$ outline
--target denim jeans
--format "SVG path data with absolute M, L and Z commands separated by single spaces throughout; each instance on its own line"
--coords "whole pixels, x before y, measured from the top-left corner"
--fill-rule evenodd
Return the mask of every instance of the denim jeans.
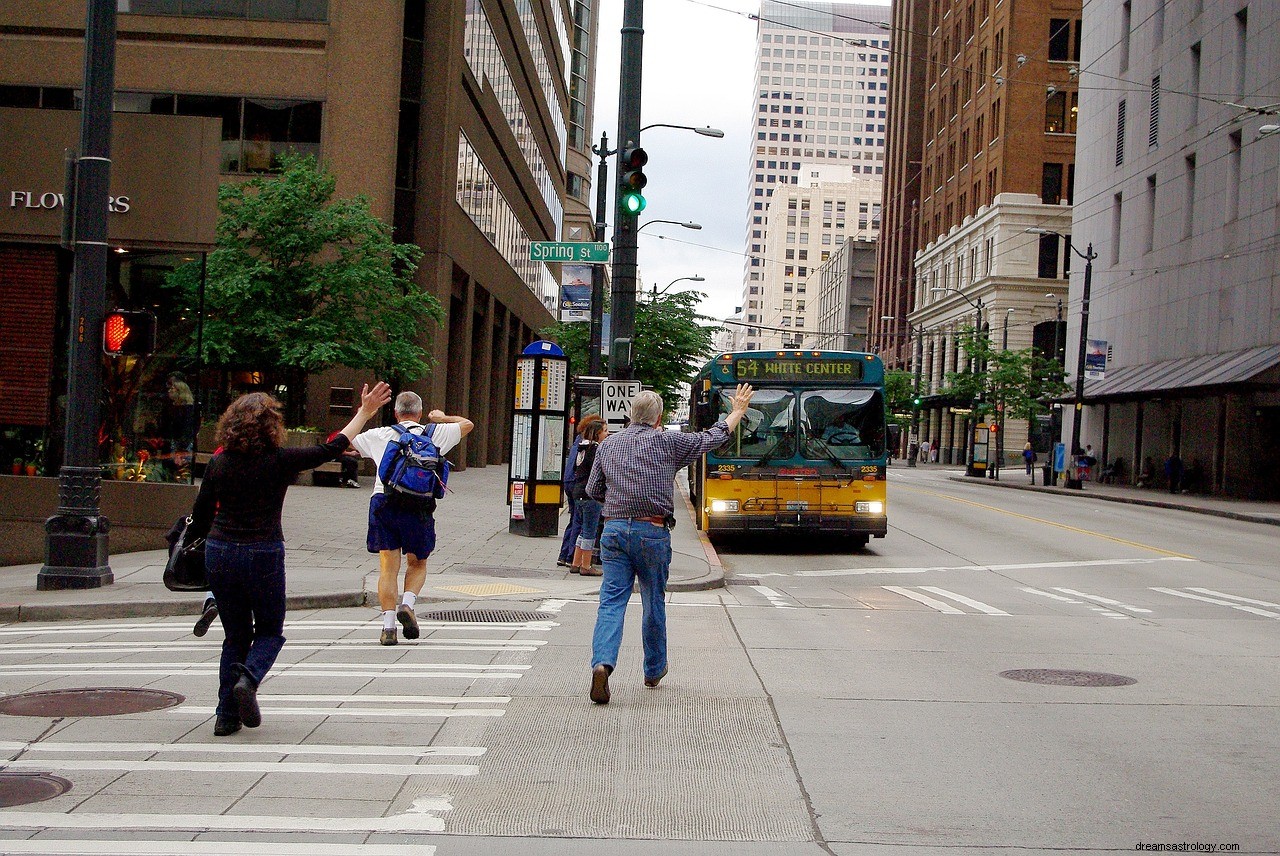
M 285 641 L 282 633 L 285 614 L 284 542 L 237 543 L 208 539 L 206 543 L 206 565 L 225 635 L 220 662 L 218 715 L 236 718 L 237 707 L 232 696 L 232 686 L 246 673 L 256 685 L 266 677 Z
M 576 505 L 579 522 L 579 531 L 577 541 L 578 548 L 585 550 L 595 550 L 599 529 L 602 504 L 598 501 L 588 497 L 577 501 Z
M 638 578 L 643 607 L 642 632 L 645 678 L 661 676 L 667 665 L 666 615 L 664 598 L 672 553 L 669 532 L 665 527 L 637 520 L 613 519 L 605 522 L 601 542 L 603 572 L 598 612 L 593 637 L 592 667 L 603 664 L 613 669 L 616 665 L 622 638 L 626 607 L 631 594 L 634 581 Z
M 578 514 L 577 503 L 569 492 L 570 488 L 565 488 L 568 507 L 568 516 L 569 520 L 564 533 L 559 554 L 559 561 L 569 563 L 573 560 L 575 543 L 579 535 L 580 521 Z

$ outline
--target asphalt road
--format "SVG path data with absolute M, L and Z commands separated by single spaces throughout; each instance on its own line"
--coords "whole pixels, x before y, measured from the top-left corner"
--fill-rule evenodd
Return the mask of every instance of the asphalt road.
M 723 590 L 670 595 L 671 674 L 657 690 L 642 687 L 634 607 L 608 707 L 586 700 L 593 605 L 589 600 L 482 603 L 536 612 L 508 623 L 425 623 L 420 641 L 380 648 L 372 609 L 290 614 L 280 669 L 262 686 L 263 727 L 215 740 L 211 720 L 219 630 L 197 641 L 184 620 L 94 621 L 0 626 L 0 689 L 6 693 L 83 686 L 151 687 L 185 695 L 176 708 L 119 717 L 0 717 L 0 738 L 10 772 L 48 772 L 72 782 L 72 790 L 46 802 L 0 809 L 0 853 L 457 854 L 659 854 L 663 856 L 813 856 L 820 854 L 1133 851 L 1140 844 L 1239 845 L 1239 852 L 1280 852 L 1276 763 L 1280 756 L 1280 588 L 1275 527 L 948 481 L 940 470 L 892 471 L 890 536 L 854 553 L 838 542 L 767 540 L 719 545 L 734 584 Z M 1030 684 L 1001 676 L 1009 670 L 1056 670 L 1122 676 L 1124 686 Z

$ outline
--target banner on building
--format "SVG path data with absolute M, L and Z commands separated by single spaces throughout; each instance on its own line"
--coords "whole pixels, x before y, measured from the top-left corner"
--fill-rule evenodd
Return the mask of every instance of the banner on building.
M 561 269 L 560 322 L 589 322 L 591 314 L 592 272 L 591 265 L 571 264 L 563 264 Z
M 1088 340 L 1085 358 L 1085 379 L 1100 380 L 1105 378 L 1108 350 L 1108 343 L 1104 340 Z

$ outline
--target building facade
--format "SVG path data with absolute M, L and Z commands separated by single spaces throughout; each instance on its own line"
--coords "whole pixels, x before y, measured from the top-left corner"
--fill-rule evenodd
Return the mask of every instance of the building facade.
M 842 166 L 801 165 L 807 182 L 776 188 L 760 224 L 765 248 L 759 279 L 749 282 L 745 301 L 747 350 L 795 347 L 817 329 L 817 288 L 812 276 L 850 237 L 873 242 L 879 230 L 881 185 L 877 180 L 855 178 Z
M 749 323 L 753 314 L 780 322 L 785 315 L 796 316 L 795 309 L 783 310 L 786 293 L 769 285 L 786 279 L 786 247 L 778 246 L 781 235 L 771 236 L 766 220 L 779 220 L 773 197 L 797 186 L 813 184 L 811 173 L 834 167 L 844 182 L 853 179 L 878 185 L 883 178 L 890 50 L 887 6 L 823 2 L 800 4 L 763 0 L 758 18 L 754 144 L 751 152 L 743 306 Z M 744 349 L 780 346 L 787 332 L 746 327 L 743 338 Z M 798 263 L 798 245 L 792 247 L 793 308 L 796 285 L 805 280 Z M 880 203 L 878 188 L 873 203 Z M 816 254 L 809 262 L 822 262 Z
M 558 271 L 529 260 L 529 241 L 559 239 L 590 224 L 590 148 L 596 0 L 293 0 L 283 3 L 119 0 L 115 115 L 163 142 L 190 116 L 214 123 L 212 181 L 184 198 L 193 211 L 216 213 L 216 185 L 276 171 L 285 150 L 314 154 L 336 178 L 338 197 L 365 196 L 373 214 L 392 226 L 398 240 L 417 244 L 424 252 L 416 281 L 442 304 L 446 318 L 420 331 L 436 364 L 426 377 L 401 379 L 404 386 L 421 392 L 429 406 L 466 414 L 479 426 L 458 452 L 460 465 L 498 463 L 506 458 L 510 428 L 510 365 L 518 351 L 552 321 L 558 298 Z M 16 0 L 0 8 L 0 104 L 31 140 L 47 113 L 74 116 L 82 74 L 85 3 Z M 131 217 L 121 213 L 112 220 L 112 242 L 119 252 L 109 287 L 117 306 L 131 308 L 135 289 L 210 247 L 211 235 L 174 237 L 176 225 L 152 217 L 144 234 L 120 229 Z M 327 432 L 346 422 L 365 373 L 339 368 L 312 376 L 304 389 L 274 389 L 283 396 L 306 395 L 305 422 Z M 44 288 L 64 289 L 68 262 L 57 245 L 57 228 L 23 234 L 0 222 L 0 249 L 62 272 Z M 200 402 L 213 409 L 222 394 L 252 386 L 268 367 L 236 366 L 229 376 L 184 365 Z M 134 220 L 167 192 L 163 175 L 113 185 L 113 194 L 132 195 Z M 55 311 L 41 311 L 58 351 L 42 382 L 57 401 L 65 319 Z M 114 154 L 113 183 L 138 173 L 130 164 L 146 159 L 146 145 L 123 139 Z M 178 358 L 169 352 L 141 371 L 140 387 L 153 397 Z M 61 141 L 31 148 L 37 161 L 62 163 Z M 61 419 L 51 405 L 30 427 L 60 433 Z M 5 173 L 20 179 L 26 166 L 0 150 Z M 0 278 L 0 289 L 13 290 L 16 280 Z
M 1104 378 L 1086 380 L 1081 437 L 1107 460 L 1122 459 L 1129 479 L 1149 468 L 1155 482 L 1164 482 L 1164 461 L 1174 455 L 1183 463 L 1190 489 L 1244 497 L 1274 499 L 1280 495 L 1280 251 L 1275 238 L 1280 227 L 1280 143 L 1273 103 L 1280 86 L 1280 9 L 1271 3 L 1224 0 L 1165 4 L 1107 0 L 1086 18 L 1081 60 L 1106 83 L 1081 89 L 1078 192 L 1072 229 L 1078 244 L 1094 251 L 1087 339 L 1103 342 L 1109 355 Z M 1067 338 L 1073 350 L 1081 337 L 1080 309 L 1085 280 L 1078 265 L 1072 272 Z
M 816 329 L 806 334 L 801 344 L 802 348 L 863 352 L 868 349 L 868 312 L 871 306 L 877 265 L 877 242 L 850 238 L 845 240 L 809 278 L 808 291 L 813 294 L 817 305 Z

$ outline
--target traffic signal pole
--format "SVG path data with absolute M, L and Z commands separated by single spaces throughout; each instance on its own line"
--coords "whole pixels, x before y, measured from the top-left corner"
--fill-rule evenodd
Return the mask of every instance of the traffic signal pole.
M 627 211 L 623 205 L 624 193 L 615 192 L 615 216 L 611 292 L 612 345 L 610 352 L 610 375 L 613 379 L 630 380 L 634 378 L 634 354 L 635 312 L 637 281 L 638 212 Z M 623 162 L 626 152 L 639 146 L 641 122 L 641 95 L 643 44 L 643 0 L 625 0 L 621 36 L 621 59 L 618 122 L 618 146 L 619 160 L 617 174 L 621 178 L 627 171 Z
M 592 288 L 589 343 L 589 375 L 596 377 L 603 376 L 602 343 L 602 334 L 604 303 L 604 265 L 594 264 L 592 268 Z M 608 169 L 608 158 L 612 153 L 608 148 L 607 134 L 602 133 L 599 147 L 593 150 L 599 158 L 597 178 L 596 219 L 594 241 L 602 243 L 606 240 L 606 216 Z
M 68 383 L 64 461 L 59 476 L 59 500 L 55 515 L 46 521 L 46 560 L 37 576 L 38 590 L 99 587 L 114 582 L 108 562 L 108 521 L 99 514 L 101 472 L 98 456 L 103 349 L 102 340 L 109 253 L 107 229 L 115 53 L 117 0 L 88 0 L 85 39 L 84 105 L 82 110 L 80 154 L 77 160 L 74 223 L 74 272 L 71 292 Z

